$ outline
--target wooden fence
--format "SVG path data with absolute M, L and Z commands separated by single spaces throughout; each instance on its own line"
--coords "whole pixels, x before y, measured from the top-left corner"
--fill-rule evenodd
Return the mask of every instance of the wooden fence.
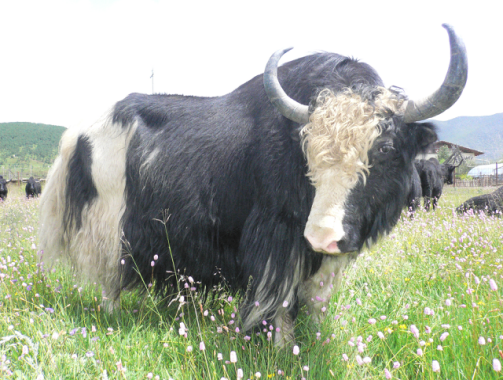
M 24 183 L 28 182 L 29 178 L 32 177 L 37 181 L 42 182 L 46 180 L 43 178 L 42 179 L 42 175 L 33 174 L 24 172 L 15 172 L 9 171 L 3 176 L 8 182 L 13 183 Z M 46 176 L 44 174 L 43 177 L 44 177 Z
M 503 185 L 503 179 L 500 174 L 500 176 L 494 176 L 489 175 L 485 176 L 480 176 L 476 178 L 468 180 L 464 180 L 456 179 L 454 185 L 456 187 L 495 187 Z
M 47 167 L 37 166 L 33 167 L 32 165 L 19 166 L 1 165 L 0 168 L 0 173 L 5 179 L 15 181 L 19 181 L 19 179 L 28 178 L 33 176 L 35 179 L 45 178 L 49 169 L 49 164 Z

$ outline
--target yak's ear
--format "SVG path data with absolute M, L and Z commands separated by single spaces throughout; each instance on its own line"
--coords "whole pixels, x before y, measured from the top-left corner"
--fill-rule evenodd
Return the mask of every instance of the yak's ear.
M 438 138 L 435 125 L 431 123 L 414 123 L 415 135 L 416 143 L 419 149 L 418 153 L 426 150 L 431 144 L 435 142 Z

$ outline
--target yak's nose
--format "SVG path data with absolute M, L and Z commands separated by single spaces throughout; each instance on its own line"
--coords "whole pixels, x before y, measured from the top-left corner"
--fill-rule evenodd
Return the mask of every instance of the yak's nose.
M 330 228 L 317 228 L 316 231 L 311 231 L 306 233 L 305 237 L 311 245 L 312 249 L 318 252 L 325 252 L 331 254 L 338 253 L 342 252 L 340 251 L 338 243 L 341 238 L 336 232 L 336 231 Z

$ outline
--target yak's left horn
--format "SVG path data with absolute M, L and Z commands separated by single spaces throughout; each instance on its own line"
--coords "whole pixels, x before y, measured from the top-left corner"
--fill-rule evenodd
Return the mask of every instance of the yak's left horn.
M 292 48 L 288 48 L 286 49 L 276 51 L 270 58 L 266 66 L 264 74 L 264 85 L 266 93 L 273 104 L 280 113 L 287 118 L 300 124 L 307 124 L 309 120 L 308 106 L 302 104 L 290 98 L 283 90 L 278 80 L 277 73 L 277 69 L 278 63 L 281 57 Z
M 466 50 L 463 42 L 455 33 L 452 26 L 445 24 L 441 25 L 448 31 L 451 54 L 449 68 L 443 83 L 439 89 L 429 96 L 418 101 L 410 100 L 404 104 L 404 122 L 409 123 L 427 119 L 440 114 L 452 106 L 459 98 L 466 84 L 468 72 L 468 66 Z

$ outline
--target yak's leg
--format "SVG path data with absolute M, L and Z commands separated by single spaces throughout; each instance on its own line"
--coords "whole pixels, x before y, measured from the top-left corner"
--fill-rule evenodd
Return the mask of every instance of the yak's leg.
M 120 309 L 120 293 L 117 292 L 116 287 L 112 287 L 112 284 L 102 283 L 102 291 L 103 295 L 102 300 L 102 307 L 107 313 L 111 314 L 115 311 Z
M 299 299 L 302 304 L 306 304 L 309 312 L 315 322 L 320 323 L 329 304 L 330 299 L 333 293 L 338 290 L 342 282 L 343 272 L 350 262 L 356 258 L 357 253 L 352 253 L 341 256 L 324 255 L 322 264 L 318 272 L 313 275 L 302 283 L 299 290 Z
M 291 311 L 284 309 L 286 311 L 279 311 L 274 320 L 273 324 L 276 330 L 274 337 L 274 342 L 275 346 L 279 347 L 283 347 L 286 345 L 290 345 L 294 343 L 294 325 L 295 317 Z M 296 311 L 294 314 L 297 315 Z
M 424 207 L 425 211 L 429 211 L 430 210 L 431 198 L 429 191 L 428 193 L 425 193 L 424 198 Z

